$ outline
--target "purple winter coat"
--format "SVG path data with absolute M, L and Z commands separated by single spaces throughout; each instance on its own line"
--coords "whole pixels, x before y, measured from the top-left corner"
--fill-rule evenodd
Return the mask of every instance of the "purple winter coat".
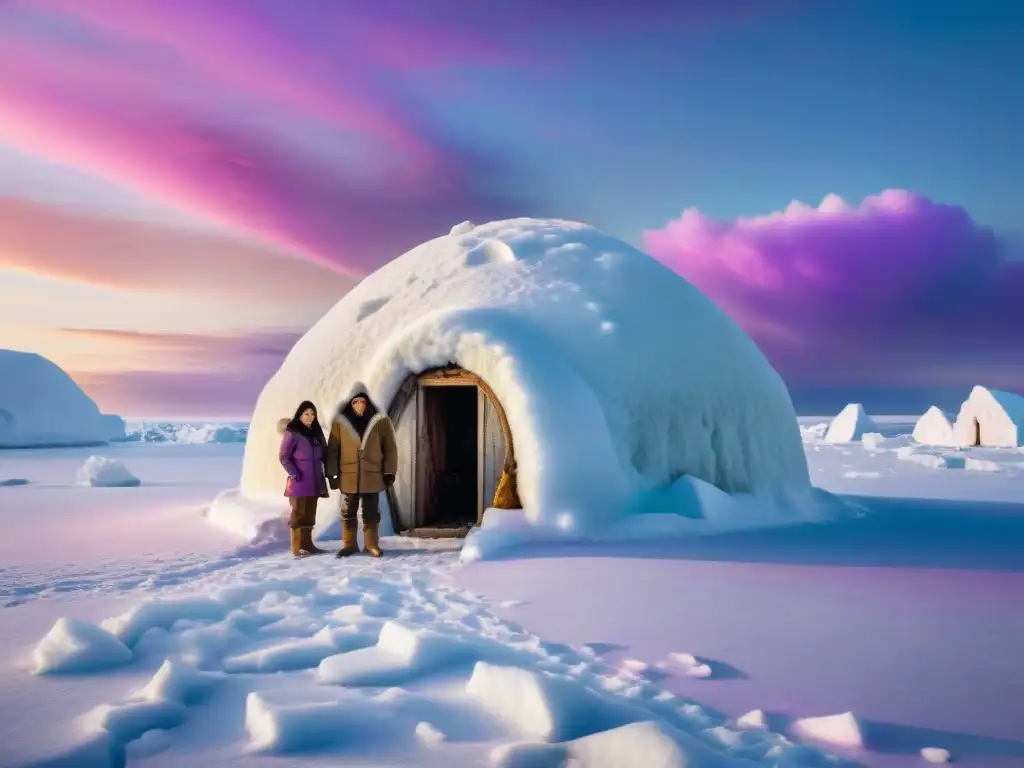
M 323 462 L 325 449 L 316 441 L 311 441 L 304 436 L 291 430 L 285 430 L 279 451 L 279 459 L 288 476 L 284 495 L 289 498 L 302 497 L 324 497 L 328 495 Z

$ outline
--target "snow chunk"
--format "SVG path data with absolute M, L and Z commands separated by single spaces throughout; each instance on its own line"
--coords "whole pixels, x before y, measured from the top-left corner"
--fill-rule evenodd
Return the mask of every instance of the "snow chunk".
M 117 637 L 106 630 L 89 623 L 74 619 L 60 618 L 33 649 L 34 674 L 44 674 L 97 671 L 130 663 L 133 658 L 131 650 Z
M 467 234 L 473 230 L 475 226 L 472 222 L 467 220 L 453 226 L 448 235 L 457 236 Z
M 952 759 L 949 751 L 945 749 L 933 747 L 925 747 L 920 750 L 920 754 L 925 761 L 935 764 L 949 763 Z
M 215 681 L 214 676 L 186 665 L 173 663 L 169 660 L 165 660 L 148 684 L 138 692 L 137 698 L 152 701 L 167 701 L 188 705 L 202 698 Z
M 646 768 L 688 768 L 696 763 L 681 746 L 682 734 L 661 723 L 648 721 L 633 723 L 578 739 L 567 744 L 570 757 L 588 768 L 617 768 L 621 766 L 642 766 Z
M 487 264 L 499 264 L 516 261 L 515 251 L 506 243 L 497 239 L 488 239 L 468 251 L 465 257 L 465 266 L 481 266 Z
M 421 721 L 415 726 L 415 732 L 420 741 L 426 745 L 432 747 L 436 747 L 442 745 L 446 740 L 445 734 L 429 722 Z
M 167 730 L 178 727 L 186 721 L 188 709 L 177 702 L 137 700 L 118 704 L 103 704 L 86 713 L 82 718 L 82 724 L 86 730 L 96 733 L 106 731 L 116 744 L 126 744 L 141 737 L 148 731 L 156 729 Z
M 377 639 L 374 634 L 356 631 L 355 626 L 336 629 L 325 627 L 311 637 L 287 641 L 227 659 L 223 662 L 225 671 L 235 673 L 270 673 L 312 668 L 317 666 L 325 659 L 342 651 L 349 651 L 372 646 Z
M 800 427 L 800 431 L 803 443 L 815 443 L 821 441 L 829 429 L 830 424 L 827 422 L 817 424 L 806 427 Z
M 941 469 L 946 468 L 950 465 L 945 456 L 916 452 L 912 446 L 905 446 L 897 449 L 897 458 L 900 460 L 909 461 L 931 469 Z
M 108 457 L 95 455 L 89 457 L 83 465 L 78 469 L 77 480 L 79 485 L 95 487 L 136 487 L 141 484 L 140 480 L 131 473 L 119 460 Z
M 863 447 L 867 450 L 878 450 L 879 446 L 886 440 L 883 434 L 873 432 L 863 434 L 861 440 Z
M 852 711 L 840 714 L 800 719 L 794 722 L 793 729 L 794 733 L 812 740 L 831 745 L 846 748 L 861 748 L 865 745 L 861 727 Z
M 88 397 L 66 372 L 49 360 L 37 354 L 0 349 L 0 448 L 103 445 L 118 432 L 111 418 L 101 413 L 94 402 Z
M 964 468 L 969 471 L 990 472 L 997 472 L 1001 471 L 1001 466 L 997 461 L 972 458 L 969 457 L 964 459 Z
M 736 725 L 742 729 L 757 730 L 768 730 L 765 714 L 762 710 L 753 710 L 742 715 L 736 719 Z
M 391 744 L 403 737 L 403 723 L 387 708 L 368 700 L 348 697 L 338 701 L 293 703 L 273 703 L 265 694 L 251 692 L 247 696 L 245 710 L 245 724 L 249 737 L 249 746 L 252 751 L 278 754 L 303 753 L 340 745 L 352 748 L 378 746 L 382 739 Z
M 862 405 L 858 403 L 851 403 L 846 406 L 830 423 L 824 438 L 825 443 L 839 443 L 852 442 L 862 439 L 865 433 L 877 432 L 877 426 L 865 411 Z
M 640 719 L 632 709 L 622 704 L 605 700 L 573 679 L 517 667 L 499 666 L 478 662 L 466 687 L 466 692 L 487 710 L 521 732 L 524 737 L 539 741 L 554 742 L 581 737 Z
M 684 675 L 693 678 L 705 679 L 711 677 L 713 671 L 710 665 L 701 661 L 696 657 L 687 653 L 680 653 L 676 652 L 669 655 L 669 661 L 681 670 Z
M 948 447 L 953 447 L 957 445 L 952 425 L 944 412 L 935 406 L 931 406 L 916 422 L 912 435 L 913 439 L 919 443 L 925 445 Z
M 554 220 L 517 219 L 479 226 L 427 242 L 377 270 L 341 299 L 295 346 L 261 393 L 253 415 L 241 478 L 242 495 L 257 500 L 279 497 L 286 477 L 277 459 L 277 421 L 303 399 L 312 399 L 327 420 L 355 377 L 365 381 L 378 406 L 386 410 L 408 377 L 437 366 L 459 365 L 486 380 L 504 409 L 516 446 L 517 488 L 527 523 L 555 528 L 560 518 L 574 521 L 576 532 L 625 517 L 635 496 L 687 474 L 725 490 L 775 499 L 810 494 L 811 485 L 790 396 L 782 380 L 747 334 L 695 287 L 650 256 L 583 224 Z M 364 302 L 390 295 L 386 306 L 357 322 Z M 601 321 L 615 322 L 613 333 L 600 332 Z M 661 342 L 667 332 L 675 341 L 667 346 Z M 601 307 L 599 319 L 588 306 Z
M 481 638 L 476 646 L 465 640 L 440 634 L 428 629 L 413 628 L 396 621 L 387 621 L 382 628 L 376 645 L 330 656 L 321 661 L 317 670 L 318 681 L 324 684 L 351 686 L 391 686 L 403 684 L 414 678 L 459 666 L 469 667 L 480 657 L 483 644 L 487 642 Z
M 228 606 L 219 601 L 203 597 L 190 597 L 164 600 L 155 599 L 134 608 L 118 616 L 101 622 L 103 628 L 119 637 L 124 644 L 130 648 L 136 644 L 145 632 L 154 627 L 169 629 L 179 620 L 220 621 L 224 619 L 228 611 Z

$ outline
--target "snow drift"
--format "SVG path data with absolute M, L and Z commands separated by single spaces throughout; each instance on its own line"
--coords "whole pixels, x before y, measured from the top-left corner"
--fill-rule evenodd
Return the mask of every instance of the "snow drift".
M 240 489 L 245 498 L 283 503 L 284 472 L 277 460 L 277 422 L 306 397 L 318 404 L 324 425 L 353 380 L 366 381 L 375 400 L 386 408 L 408 375 L 454 363 L 486 380 L 506 411 L 516 448 L 518 489 L 528 522 L 576 530 L 623 516 L 639 496 L 689 475 L 729 492 L 749 493 L 764 499 L 797 498 L 811 489 L 792 401 L 781 379 L 748 336 L 713 303 L 681 277 L 643 253 L 588 226 L 567 221 L 520 219 L 477 226 L 463 225 L 404 254 L 362 281 L 296 344 L 258 398 L 246 448 Z
M 100 445 L 124 437 L 124 424 L 120 417 L 102 414 L 96 405 L 60 367 L 40 355 L 10 350 L 0 350 L 0 448 Z

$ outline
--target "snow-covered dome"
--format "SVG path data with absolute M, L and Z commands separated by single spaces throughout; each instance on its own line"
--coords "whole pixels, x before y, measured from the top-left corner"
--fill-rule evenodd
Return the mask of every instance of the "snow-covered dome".
M 59 366 L 38 354 L 0 349 L 0 447 L 25 446 L 60 446 L 98 444 L 116 436 L 116 425 L 99 411 L 96 405 Z M 121 425 L 121 437 L 125 433 Z
M 615 517 L 642 491 L 690 475 L 730 491 L 776 496 L 809 491 L 810 483 L 795 412 L 783 381 L 751 340 L 724 312 L 683 278 L 649 256 L 586 225 L 560 220 L 517 219 L 477 226 L 467 223 L 402 255 L 363 280 L 298 341 L 258 398 L 246 447 L 240 492 L 250 499 L 280 498 L 285 478 L 277 457 L 277 422 L 306 398 L 318 404 L 325 428 L 352 381 L 366 381 L 377 404 L 386 409 L 410 375 L 454 364 L 481 377 L 502 405 L 515 447 L 519 496 L 530 522 L 556 523 L 567 515 L 592 519 Z

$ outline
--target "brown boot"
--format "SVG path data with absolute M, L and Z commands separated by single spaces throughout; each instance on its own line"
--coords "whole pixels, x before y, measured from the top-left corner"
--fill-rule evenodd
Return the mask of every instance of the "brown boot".
M 304 527 L 300 529 L 301 533 L 300 542 L 302 549 L 310 554 L 314 555 L 325 554 L 326 551 L 316 546 L 313 541 L 313 529 L 310 527 Z
M 382 552 L 379 546 L 379 524 L 375 524 L 368 526 L 364 526 L 364 551 L 372 557 L 381 557 Z
M 345 557 L 354 554 L 358 552 L 357 533 L 358 528 L 356 521 L 349 522 L 343 520 L 342 527 L 342 546 L 335 556 L 338 558 Z
M 290 538 L 291 554 L 296 557 L 304 556 L 307 553 L 303 551 L 301 533 L 301 529 L 295 528 L 290 528 Z

